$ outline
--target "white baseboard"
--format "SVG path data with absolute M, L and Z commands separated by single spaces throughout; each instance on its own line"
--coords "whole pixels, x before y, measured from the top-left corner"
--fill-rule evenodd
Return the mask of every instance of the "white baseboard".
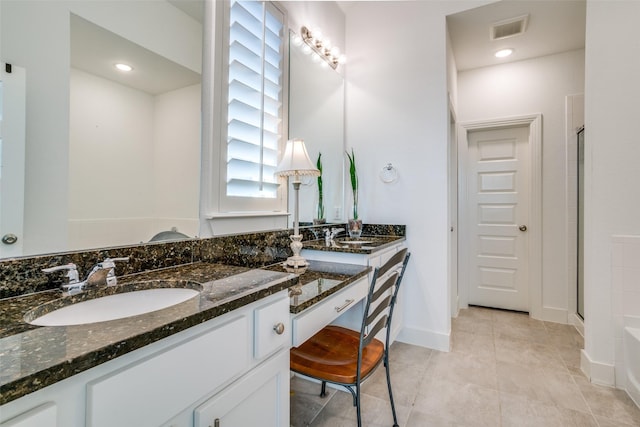
M 586 351 L 582 348 L 581 353 L 581 369 L 589 379 L 591 383 L 611 387 L 615 387 L 615 366 L 613 365 L 592 361 Z
M 578 315 L 576 313 L 572 313 L 569 317 L 569 324 L 573 325 L 580 335 L 584 338 L 584 322 L 582 318 Z
M 396 340 L 405 343 L 424 347 L 445 352 L 450 352 L 450 342 L 451 334 L 445 334 L 432 331 L 408 327 L 404 326 L 400 332 Z
M 549 307 L 542 307 L 542 319 L 539 319 L 544 321 L 564 324 L 568 324 L 568 312 L 566 309 L 562 309 Z

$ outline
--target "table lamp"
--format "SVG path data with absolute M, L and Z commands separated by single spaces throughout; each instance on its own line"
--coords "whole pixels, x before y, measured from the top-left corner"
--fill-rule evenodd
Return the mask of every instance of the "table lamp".
M 320 172 L 311 161 L 309 157 L 302 139 L 294 139 L 287 141 L 284 154 L 275 171 L 276 176 L 294 177 L 292 182 L 295 194 L 294 215 L 294 234 L 290 236 L 291 242 L 290 246 L 294 255 L 290 257 L 285 261 L 285 266 L 296 268 L 305 267 L 309 264 L 300 254 L 302 247 L 302 236 L 299 232 L 299 189 L 301 184 L 300 177 L 304 175 L 311 176 L 319 176 Z

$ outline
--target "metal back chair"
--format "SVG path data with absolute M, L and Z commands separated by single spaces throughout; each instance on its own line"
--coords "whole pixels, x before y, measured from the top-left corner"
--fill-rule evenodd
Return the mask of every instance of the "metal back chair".
M 366 300 L 360 332 L 334 325 L 328 325 L 298 347 L 291 348 L 290 367 L 292 371 L 321 381 L 321 396 L 326 396 L 326 382 L 343 386 L 352 393 L 354 407 L 356 405 L 358 426 L 362 426 L 360 396 L 361 382 L 370 376 L 381 363 L 385 365 L 387 385 L 394 422 L 394 427 L 398 425 L 391 385 L 389 365 L 389 344 L 393 311 L 397 298 L 399 287 L 410 256 L 406 248 L 399 251 L 381 266 L 375 269 Z M 384 342 L 375 337 L 384 332 Z

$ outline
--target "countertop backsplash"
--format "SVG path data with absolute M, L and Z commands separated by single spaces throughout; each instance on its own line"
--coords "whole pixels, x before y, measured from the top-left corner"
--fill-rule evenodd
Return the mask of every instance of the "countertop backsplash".
M 84 278 L 93 266 L 106 258 L 129 257 L 129 261 L 116 263 L 116 275 L 120 277 L 138 273 L 200 262 L 218 263 L 258 268 L 282 261 L 291 255 L 289 235 L 293 232 L 289 229 L 264 232 L 191 239 L 180 241 L 157 242 L 135 245 L 16 258 L 0 259 L 0 299 L 13 297 L 58 288 L 64 281 L 64 272 L 45 274 L 41 269 L 72 263 L 76 264 L 80 277 Z M 363 229 L 363 236 L 405 236 L 406 230 L 405 225 L 364 224 Z M 337 227 L 346 229 L 346 224 L 325 224 L 317 226 L 301 228 L 304 241 L 317 239 L 323 228 Z

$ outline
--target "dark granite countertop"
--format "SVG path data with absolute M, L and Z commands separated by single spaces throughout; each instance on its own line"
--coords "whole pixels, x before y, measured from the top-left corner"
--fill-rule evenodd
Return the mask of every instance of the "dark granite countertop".
M 386 248 L 407 239 L 403 236 L 388 236 L 372 235 L 370 236 L 364 235 L 357 239 L 352 239 L 348 237 L 337 237 L 331 244 L 327 245 L 324 239 L 311 240 L 303 242 L 303 249 L 336 252 L 340 252 L 362 254 L 371 254 Z
M 118 285 L 96 291 L 89 291 L 73 296 L 62 297 L 60 291 L 48 291 L 0 300 L 0 404 L 6 403 L 159 340 L 221 315 L 297 284 L 303 285 L 313 283 L 317 292 L 297 304 L 292 300 L 291 313 L 299 312 L 366 275 L 371 267 L 311 261 L 309 266 L 301 275 L 288 272 L 279 264 L 257 269 L 210 263 L 197 263 L 132 275 L 120 278 Z M 104 322 L 74 326 L 44 327 L 31 325 L 24 320 L 34 309 L 39 311 L 33 317 L 48 312 L 43 307 L 57 308 L 64 305 L 115 293 L 156 287 L 188 287 L 200 290 L 199 296 L 168 308 L 136 316 Z M 318 288 L 318 278 L 326 282 Z
M 362 265 L 347 264 L 309 260 L 309 265 L 303 274 L 299 275 L 295 284 L 300 286 L 302 293 L 298 295 L 293 295 L 294 292 L 290 292 L 290 313 L 297 314 L 310 307 L 314 304 L 335 293 L 365 276 L 371 271 L 371 267 Z M 282 269 L 282 265 L 275 265 L 266 268 L 269 270 L 277 270 Z

